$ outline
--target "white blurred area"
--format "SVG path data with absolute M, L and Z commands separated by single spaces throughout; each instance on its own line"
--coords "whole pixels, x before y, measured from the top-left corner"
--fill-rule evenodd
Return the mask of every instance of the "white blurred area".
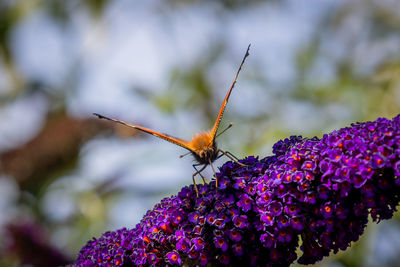
M 134 92 L 131 88 L 142 88 L 152 96 L 163 95 L 179 83 L 180 73 L 206 56 L 222 35 L 225 42 L 221 54 L 208 73 L 213 89 L 212 103 L 217 111 L 230 85 L 248 44 L 251 43 L 250 52 L 228 104 L 222 126 L 232 122 L 236 125 L 217 140 L 220 147 L 233 153 L 238 157 L 255 154 L 264 157 L 271 154 L 273 142 L 288 136 L 279 133 L 308 136 L 346 126 L 354 119 L 354 110 L 347 103 L 338 101 L 322 108 L 305 100 L 289 99 L 296 87 L 296 56 L 299 48 L 307 43 L 319 26 L 320 18 L 340 7 L 346 1 L 326 0 L 267 2 L 232 13 L 222 10 L 215 2 L 197 7 L 177 5 L 165 11 L 160 11 L 160 1 L 135 1 L 124 0 L 111 2 L 102 19 L 91 17 L 87 11 L 76 9 L 71 22 L 65 26 L 52 23 L 47 14 L 39 9 L 22 20 L 13 34 L 12 45 L 17 61 L 18 70 L 28 79 L 45 81 L 52 86 L 47 93 L 53 94 L 73 76 L 76 81 L 64 94 L 67 113 L 73 117 L 87 118 L 94 112 L 129 122 L 138 124 L 185 139 L 190 139 L 195 132 L 209 129 L 212 125 L 201 114 L 200 110 L 179 108 L 170 113 L 161 111 L 153 97 L 146 97 Z M 150 208 L 162 198 L 178 193 L 181 187 L 192 183 L 193 163 L 190 155 L 181 159 L 177 158 L 187 151 L 152 136 L 128 139 L 108 135 L 98 137 L 88 142 L 81 151 L 77 169 L 50 184 L 40 204 L 49 221 L 60 222 L 81 214 L 95 219 L 88 235 L 124 227 L 132 228 Z M 43 114 L 54 105 L 40 95 L 35 95 L 0 108 L 0 150 L 6 150 L 26 141 L 37 133 L 43 122 Z M 348 35 L 362 28 L 363 20 L 349 21 L 349 31 L 327 39 L 322 48 L 329 60 L 320 62 L 310 78 L 322 84 L 332 80 L 335 76 L 330 60 L 343 58 Z M 7 213 L 0 212 L 0 222 L 7 221 L 15 215 L 13 208 L 13 184 L 7 177 L 0 177 L 0 203 L 7 203 Z M 363 52 L 372 50 L 366 45 L 360 47 L 354 56 L 361 71 L 367 71 L 382 59 L 378 56 L 363 57 Z M 110 183 L 112 187 L 122 191 L 117 196 L 106 201 L 97 195 L 86 192 L 104 183 Z M 66 225 L 55 230 L 53 238 L 60 247 L 65 247 L 74 229 Z M 389 53 L 400 48 L 396 38 L 389 43 L 375 44 L 373 51 L 383 48 Z M 9 80 L 0 70 L 0 95 L 8 92 Z M 175 80 L 171 81 L 171 72 L 174 68 L 179 70 Z M 270 87 L 260 86 L 256 79 L 266 80 Z M 214 166 L 221 166 L 227 159 L 221 158 Z M 205 173 L 208 178 L 213 174 L 208 166 Z M 97 223 L 98 218 L 105 220 Z
M 220 33 L 221 22 L 215 17 L 213 8 L 203 8 L 196 9 L 180 7 L 172 11 L 168 18 L 154 15 L 159 1 L 147 1 L 133 4 L 129 1 L 113 1 L 102 20 L 94 20 L 87 16 L 87 12 L 76 12 L 73 17 L 74 21 L 66 29 L 51 23 L 45 12 L 34 12 L 25 18 L 14 33 L 13 42 L 18 65 L 25 76 L 33 80 L 43 80 L 55 86 L 68 78 L 68 72 L 74 64 L 79 77 L 78 84 L 67 93 L 67 111 L 74 117 L 88 117 L 95 112 L 141 125 L 189 140 L 195 132 L 208 129 L 213 126 L 199 119 L 198 110 L 183 110 L 168 114 L 161 112 L 153 102 L 132 93 L 131 88 L 137 86 L 158 94 L 170 89 L 169 81 L 170 69 L 174 67 L 182 69 L 195 64 L 213 43 L 216 35 Z M 247 47 L 251 43 L 250 56 L 245 64 L 227 108 L 224 124 L 231 122 L 236 124 L 219 142 L 220 147 L 232 151 L 237 150 L 224 144 L 235 143 L 246 137 L 235 136 L 242 123 L 229 114 L 243 113 L 251 115 L 262 109 L 264 113 L 273 113 L 271 107 L 263 105 L 271 93 L 268 88 L 253 89 L 248 80 L 254 73 L 255 66 L 277 84 L 289 84 L 295 73 L 293 59 L 295 49 L 299 43 L 306 41 L 313 29 L 313 23 L 318 14 L 293 1 L 284 6 L 263 5 L 259 8 L 238 13 L 233 16 L 226 14 L 223 30 L 229 41 L 219 63 L 209 74 L 211 81 L 215 84 L 213 102 L 218 110 Z M 127 207 L 132 203 L 142 203 L 141 207 L 129 225 L 133 225 L 139 221 L 144 212 L 158 202 L 161 196 L 155 193 L 160 191 L 165 196 L 176 193 L 182 185 L 191 184 L 192 160 L 190 155 L 182 159 L 177 158 L 185 150 L 149 136 L 142 139 L 129 141 L 110 137 L 93 140 L 86 145 L 81 154 L 80 167 L 74 175 L 65 178 L 73 185 L 74 190 L 85 190 L 93 184 L 103 182 L 123 172 L 117 183 L 127 191 L 121 202 Z M 19 141 L 26 140 L 40 129 L 40 117 L 47 104 L 31 100 L 22 108 L 10 106 L 3 109 L 0 136 L 12 137 Z M 127 224 L 126 215 L 132 220 L 132 213 L 121 213 L 117 216 L 111 216 L 115 208 L 109 207 L 111 221 L 117 228 Z M 153 201 L 141 201 L 142 195 L 129 194 L 129 190 L 138 191 L 154 191 Z M 54 202 L 43 204 L 51 216 L 58 217 L 57 213 L 65 213 L 65 209 L 51 208 Z M 335 2 L 322 4 L 313 1 L 322 12 Z M 257 152 L 263 156 L 270 153 L 269 145 Z M 265 24 L 257 23 L 265 15 Z M 285 118 L 285 123 L 292 125 L 289 119 Z M 10 146 L 9 140 L 2 147 Z M 52 190 L 47 193 L 51 200 Z M 22 120 L 24 131 L 20 131 Z

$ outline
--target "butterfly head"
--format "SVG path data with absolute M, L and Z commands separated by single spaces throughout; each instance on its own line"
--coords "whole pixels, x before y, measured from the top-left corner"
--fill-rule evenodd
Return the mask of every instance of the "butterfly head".
M 211 131 L 207 132 L 201 132 L 193 136 L 192 140 L 190 142 L 191 147 L 191 151 L 196 161 L 202 164 L 209 164 L 209 163 L 214 161 L 217 157 L 218 151 L 217 147 L 213 133 Z

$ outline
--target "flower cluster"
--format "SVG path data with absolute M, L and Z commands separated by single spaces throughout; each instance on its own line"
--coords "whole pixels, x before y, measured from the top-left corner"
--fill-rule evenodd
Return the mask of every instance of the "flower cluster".
M 24 266 L 66 266 L 72 263 L 73 259 L 70 258 L 60 250 L 53 245 L 51 243 L 45 230 L 42 225 L 27 218 L 18 218 L 18 219 L 5 226 L 5 235 L 3 235 L 2 244 L 0 254 L 2 258 L 0 266 L 7 265 L 7 259 L 18 259 L 18 264 Z
M 241 161 L 246 167 L 233 162 L 226 162 L 217 174 L 218 189 L 213 182 L 198 186 L 199 198 L 195 192 L 193 186 L 185 187 L 175 196 L 164 199 L 145 215 L 141 222 L 132 230 L 125 229 L 106 233 L 101 237 L 88 242 L 81 250 L 76 265 L 81 266 L 93 266 L 152 265 L 156 266 L 175 265 L 203 266 L 210 265 L 253 266 L 263 265 L 272 266 L 287 266 L 297 259 L 296 251 L 300 237 L 302 254 L 297 262 L 305 264 L 315 263 L 333 251 L 344 250 L 363 233 L 370 214 L 374 221 L 391 218 L 400 199 L 400 115 L 391 120 L 380 118 L 373 122 L 358 123 L 318 138 L 307 139 L 297 136 L 276 143 L 273 149 L 274 155 L 263 159 L 249 157 Z

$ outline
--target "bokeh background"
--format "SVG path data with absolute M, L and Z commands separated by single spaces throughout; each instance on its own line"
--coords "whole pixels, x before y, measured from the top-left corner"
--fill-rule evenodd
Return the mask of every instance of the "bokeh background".
M 246 0 L 201 1 L 189 0 L 110 1 L 106 0 L 65 1 L 51 0 L 0 0 L 0 266 L 56 266 L 72 262 L 86 241 L 108 230 L 135 226 L 147 210 L 164 197 L 177 193 L 181 187 L 190 184 L 193 171 L 191 156 L 179 159 L 184 150 L 159 139 L 97 119 L 91 113 L 96 112 L 188 139 L 196 132 L 211 127 L 248 44 L 252 44 L 250 53 L 231 96 L 221 128 L 233 121 L 234 127 L 218 138 L 219 146 L 240 158 L 249 155 L 269 156 L 275 142 L 290 135 L 319 136 L 357 121 L 375 120 L 378 116 L 391 118 L 400 112 L 400 2 L 396 0 Z M 369 225 L 363 237 L 349 249 L 323 261 L 317 266 L 400 266 L 400 217 L 398 212 L 392 220 Z M 214 166 L 221 166 L 227 159 L 222 157 Z M 206 169 L 206 176 L 211 177 L 211 170 Z

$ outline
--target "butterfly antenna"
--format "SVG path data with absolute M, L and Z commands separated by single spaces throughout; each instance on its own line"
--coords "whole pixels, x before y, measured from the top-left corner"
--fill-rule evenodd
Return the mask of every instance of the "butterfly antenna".
M 225 109 L 226 106 L 231 93 L 235 85 L 239 74 L 241 70 L 246 59 L 249 55 L 250 44 L 249 44 L 245 54 L 239 67 L 237 71 L 233 81 L 223 102 L 220 109 L 218 116 L 212 129 L 212 133 L 215 140 L 216 136 L 216 133 L 218 129 L 220 123 L 222 119 Z
M 215 138 L 217 138 L 221 135 L 226 131 L 232 127 L 233 125 L 233 123 L 230 123 L 223 131 L 218 134 L 217 134 Z
M 122 121 L 110 118 L 97 113 L 93 113 L 93 115 L 97 116 L 99 119 L 103 119 L 115 122 L 121 124 L 125 125 L 129 127 L 133 127 L 134 126 L 130 125 L 129 124 Z

